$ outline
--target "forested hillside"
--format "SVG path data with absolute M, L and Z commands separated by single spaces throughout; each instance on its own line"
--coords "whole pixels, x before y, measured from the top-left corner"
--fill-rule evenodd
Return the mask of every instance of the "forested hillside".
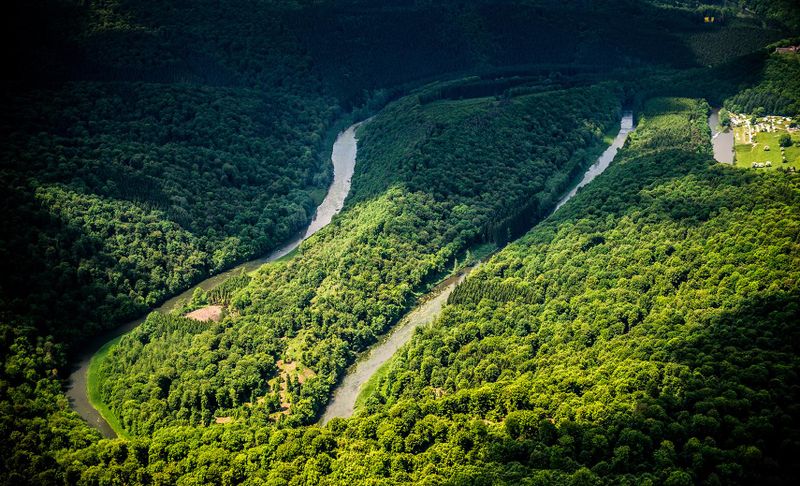
M 528 477 L 558 483 L 572 481 L 640 484 L 644 481 L 669 484 L 783 483 L 798 474 L 793 459 L 798 452 L 797 381 L 798 270 L 800 266 L 798 177 L 784 174 L 758 175 L 711 165 L 703 104 L 684 99 L 662 99 L 649 102 L 629 143 L 612 167 L 559 212 L 477 270 L 453 294 L 442 318 L 400 353 L 358 419 L 331 427 L 346 427 L 345 436 L 366 440 L 376 455 L 400 451 L 411 454 L 411 469 L 386 471 L 409 481 L 427 476 L 429 463 L 439 475 L 489 484 Z M 338 463 L 348 472 L 370 475 L 363 444 L 355 441 L 349 453 L 338 452 Z M 364 469 L 344 466 L 360 461 Z
M 244 479 L 296 484 L 360 483 L 531 484 L 680 484 L 785 483 L 797 473 L 792 462 L 798 451 L 796 402 L 797 332 L 798 207 L 800 195 L 796 176 L 776 173 L 750 173 L 713 165 L 707 140 L 706 105 L 687 99 L 662 99 L 649 102 L 630 143 L 610 169 L 552 217 L 487 262 L 457 290 L 440 321 L 419 333 L 397 357 L 364 409 L 354 419 L 332 421 L 328 427 L 281 428 L 257 427 L 258 417 L 209 428 L 173 427 L 156 431 L 150 439 L 108 441 L 62 458 L 73 477 L 95 482 L 104 477 L 143 478 L 159 481 L 234 482 Z
M 45 0 L 7 5 L 1 36 L 9 51 L 0 81 L 0 275 L 0 484 L 147 484 L 492 483 L 539 479 L 552 482 L 780 482 L 792 475 L 787 458 L 796 455 L 796 331 L 786 323 L 796 322 L 796 181 L 792 176 L 743 173 L 709 166 L 704 106 L 690 99 L 650 103 L 622 162 L 548 222 L 500 254 L 456 292 L 447 314 L 400 354 L 359 418 L 310 427 L 349 364 L 389 329 L 423 292 L 465 259 L 472 245 L 503 246 L 543 218 L 572 180 L 596 157 L 625 103 L 637 110 L 652 96 L 693 96 L 767 112 L 797 113 L 796 57 L 768 57 L 764 46 L 798 34 L 798 11 L 792 2 L 479 0 L 290 0 Z M 62 391 L 72 358 L 98 332 L 116 326 L 215 272 L 271 250 L 308 223 L 330 180 L 330 148 L 338 129 L 376 114 L 360 131 L 358 163 L 346 209 L 290 259 L 228 281 L 208 298 L 227 307 L 222 323 L 201 323 L 157 314 L 121 340 L 103 364 L 103 399 L 135 439 L 106 440 L 73 413 Z
M 330 170 L 322 164 L 323 128 L 331 112 L 319 104 L 308 106 L 296 99 L 240 90 L 114 83 L 80 83 L 58 91 L 49 90 L 6 99 L 0 131 L 8 137 L 2 147 L 4 194 L 0 268 L 5 277 L 1 289 L 7 310 L 34 318 L 42 330 L 69 341 L 135 314 L 191 285 L 201 277 L 277 246 L 306 224 L 316 205 L 312 190 L 320 191 Z
M 546 79 L 555 71 L 580 72 L 600 80 L 604 71 L 655 66 L 671 68 L 705 64 L 689 39 L 711 34 L 709 45 L 735 45 L 734 54 L 748 53 L 781 36 L 779 27 L 745 19 L 719 26 L 705 26 L 694 10 L 629 1 L 580 5 L 542 0 L 535 2 L 399 2 L 395 5 L 365 1 L 329 2 L 88 1 L 52 0 L 14 5 L 9 12 L 8 43 L 27 47 L 11 59 L 13 68 L 4 81 L 4 111 L 0 121 L 3 138 L 3 219 L 7 222 L 0 249 L 0 270 L 9 277 L 2 284 L 2 302 L 14 320 L 30 320 L 41 331 L 69 343 L 84 333 L 108 327 L 153 305 L 206 275 L 273 248 L 308 221 L 328 176 L 326 153 L 333 131 L 349 116 L 365 116 L 411 86 L 444 76 L 478 74 L 491 85 L 501 76 L 510 88 L 531 78 Z M 712 40 L 742 27 L 757 33 L 722 42 Z M 714 56 L 720 62 L 733 58 L 727 51 Z M 564 82 L 553 76 L 553 88 Z
M 498 100 L 490 98 L 420 104 L 415 96 L 400 100 L 360 129 L 359 171 L 354 178 L 351 209 L 300 247 L 298 255 L 286 263 L 264 266 L 246 288 L 231 297 L 231 316 L 206 330 L 167 323 L 141 326 L 125 337 L 103 362 L 103 400 L 118 415 L 122 425 L 138 436 L 168 425 L 210 423 L 216 415 L 266 416 L 281 411 L 281 402 L 289 402 L 279 419 L 294 425 L 312 420 L 326 402 L 331 388 L 359 352 L 377 340 L 406 310 L 418 292 L 472 243 L 506 238 L 522 224 L 528 227 L 551 209 L 571 180 L 595 159 L 604 133 L 618 123 L 621 91 L 613 84 Z M 280 359 L 310 371 L 301 382 L 285 383 L 291 394 L 282 393 L 274 364 Z
M 792 54 L 773 54 L 768 60 L 756 86 L 744 90 L 727 100 L 724 105 L 729 111 L 737 113 L 751 113 L 759 116 L 768 115 L 775 115 L 794 116 L 800 114 L 800 56 Z
M 692 9 L 705 16 L 714 16 L 716 21 L 726 22 L 732 18 L 758 18 L 764 22 L 770 22 L 776 24 L 781 24 L 794 29 L 800 28 L 800 13 L 794 0 L 739 0 L 735 1 L 725 0 L 653 0 L 656 4 L 673 6 L 685 9 Z

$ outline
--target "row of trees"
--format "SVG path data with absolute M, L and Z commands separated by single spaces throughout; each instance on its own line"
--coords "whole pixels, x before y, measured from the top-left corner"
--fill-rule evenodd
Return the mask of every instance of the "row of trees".
M 760 82 L 755 86 L 742 91 L 725 102 L 725 107 L 730 111 L 737 113 L 748 113 L 762 116 L 770 114 L 775 115 L 795 116 L 800 114 L 800 103 L 797 98 L 797 94 L 800 90 L 800 56 L 792 54 L 773 54 L 768 60 L 763 70 Z

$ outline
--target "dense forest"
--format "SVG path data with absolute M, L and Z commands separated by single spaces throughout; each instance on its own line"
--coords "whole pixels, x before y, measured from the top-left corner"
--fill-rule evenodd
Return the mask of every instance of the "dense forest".
M 126 429 L 141 436 L 168 425 L 205 423 L 237 411 L 265 416 L 281 411 L 280 402 L 290 403 L 281 420 L 294 424 L 311 421 L 326 401 L 331 387 L 355 357 L 399 318 L 425 283 L 445 269 L 449 262 L 474 242 L 506 238 L 515 221 L 525 221 L 526 227 L 548 213 L 573 178 L 596 158 L 603 134 L 618 123 L 621 91 L 612 84 L 501 100 L 490 98 L 420 104 L 414 96 L 395 102 L 360 130 L 359 172 L 354 176 L 350 210 L 299 247 L 299 254 L 287 262 L 263 267 L 247 287 L 232 296 L 230 316 L 207 330 L 170 323 L 149 322 L 126 336 L 104 360 L 103 398 Z M 290 396 L 281 400 L 280 384 L 272 381 L 278 359 L 312 371 L 301 383 L 288 383 Z
M 242 415 L 232 424 L 202 428 L 182 426 L 159 429 L 148 438 L 108 441 L 59 457 L 69 477 L 90 483 L 119 478 L 129 481 L 248 483 L 338 484 L 344 481 L 385 483 L 516 484 L 638 484 L 749 483 L 756 479 L 783 484 L 797 473 L 792 462 L 798 451 L 796 405 L 797 334 L 798 202 L 797 176 L 780 173 L 750 173 L 712 164 L 704 104 L 690 99 L 658 99 L 647 103 L 634 135 L 613 166 L 556 214 L 491 259 L 458 288 L 440 320 L 420 332 L 398 355 L 361 412 L 350 420 L 335 419 L 326 428 L 265 426 L 263 417 Z M 185 325 L 152 320 L 147 334 L 157 340 L 168 334 L 193 335 Z
M 423 464 L 454 453 L 487 467 L 463 469 L 460 474 L 476 480 L 516 482 L 527 475 L 554 482 L 603 480 L 634 485 L 649 481 L 665 484 L 787 483 L 798 474 L 794 460 L 798 452 L 797 382 L 798 258 L 798 179 L 790 175 L 761 176 L 710 164 L 703 104 L 683 99 L 662 99 L 649 102 L 630 141 L 612 167 L 559 212 L 477 270 L 451 295 L 450 304 L 437 324 L 417 334 L 410 345 L 399 354 L 358 420 L 379 425 L 373 437 L 375 450 L 404 450 L 424 457 Z
M 399 2 L 395 8 L 363 1 L 333 2 L 157 2 L 48 0 L 39 4 L 13 4 L 5 34 L 14 45 L 28 46 L 24 56 L 12 57 L 14 68 L 4 81 L 2 117 L 3 205 L 4 231 L 0 248 L 2 302 L 13 320 L 27 321 L 66 344 L 135 315 L 207 275 L 275 247 L 309 220 L 330 173 L 325 158 L 334 133 L 351 117 L 364 117 L 415 85 L 445 76 L 476 75 L 493 89 L 503 85 L 522 91 L 532 78 L 541 89 L 593 83 L 615 70 L 687 68 L 697 64 L 708 45 L 736 47 L 713 54 L 717 62 L 728 62 L 782 36 L 778 23 L 763 27 L 754 19 L 736 18 L 723 25 L 707 26 L 694 8 L 665 8 L 659 4 L 610 1 L 581 5 L 543 0 L 536 2 Z M 477 96 L 460 87 L 456 96 Z
M 0 484 L 140 484 L 499 483 L 782 483 L 796 474 L 789 459 L 797 455 L 796 356 L 797 180 L 789 174 L 755 174 L 711 166 L 703 101 L 654 96 L 690 96 L 741 111 L 796 115 L 799 104 L 797 56 L 769 54 L 771 43 L 797 35 L 799 9 L 789 1 L 575 1 L 216 1 L 47 0 L 9 5 L 2 36 L 11 50 L 1 84 L 0 145 L 0 275 Z M 338 129 L 378 113 L 360 129 L 357 171 L 344 211 L 289 259 L 232 279 L 207 294 L 198 291 L 189 308 L 211 303 L 227 306 L 223 321 L 209 324 L 155 313 L 114 347 L 103 364 L 102 399 L 132 438 L 105 440 L 71 410 L 62 390 L 71 359 L 84 342 L 221 270 L 274 249 L 308 223 L 330 180 L 329 148 Z M 502 247 L 543 219 L 616 128 L 623 103 L 639 112 L 639 126 L 613 168 L 554 216 L 500 253 L 457 289 L 443 317 L 399 353 L 356 418 L 311 426 L 349 365 L 478 243 Z
M 725 101 L 725 108 L 732 112 L 753 114 L 757 116 L 772 115 L 795 116 L 800 114 L 800 106 L 797 94 L 800 90 L 800 58 L 795 55 L 775 54 L 769 58 L 760 76 L 759 83 L 755 86 L 746 89 Z
M 43 329 L 67 341 L 140 312 L 197 281 L 201 277 L 277 246 L 306 224 L 318 202 L 316 193 L 327 182 L 329 169 L 322 162 L 324 127 L 331 114 L 324 106 L 248 91 L 217 88 L 191 89 L 179 86 L 80 83 L 60 91 L 45 91 L 6 100 L 2 131 L 9 136 L 2 149 L 4 192 L 4 224 L 0 248 L 4 278 L 2 292 L 8 310 L 34 317 Z M 64 317 L 88 322 L 83 326 L 65 326 Z

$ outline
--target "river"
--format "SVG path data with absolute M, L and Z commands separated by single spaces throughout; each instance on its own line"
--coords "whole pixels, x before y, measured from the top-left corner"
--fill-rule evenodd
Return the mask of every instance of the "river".
M 718 131 L 719 125 L 719 108 L 714 108 L 708 118 L 708 123 L 712 133 L 712 138 L 713 154 L 716 161 L 723 163 L 730 164 L 734 164 L 734 135 L 732 129 L 727 129 L 723 132 Z
M 290 253 L 303 241 L 330 223 L 334 215 L 340 212 L 350 189 L 351 179 L 355 169 L 357 146 L 355 132 L 360 124 L 355 124 L 339 134 L 332 148 L 333 180 L 323 201 L 318 207 L 312 220 L 307 228 L 293 237 L 290 241 L 263 257 L 246 262 L 203 281 L 182 293 L 171 298 L 155 310 L 165 313 L 171 312 L 180 302 L 190 299 L 195 288 L 212 289 L 231 276 L 243 271 L 250 272 L 264 264 L 278 259 Z M 75 365 L 76 367 L 69 377 L 66 392 L 72 408 L 81 416 L 108 438 L 116 437 L 115 433 L 108 423 L 89 401 L 87 385 L 87 374 L 92 357 L 106 344 L 133 329 L 145 321 L 146 314 L 139 318 L 106 332 L 87 341 L 79 352 Z
M 353 414 L 355 403 L 361 388 L 378 370 L 384 363 L 388 361 L 401 346 L 409 341 L 417 327 L 430 322 L 439 314 L 446 303 L 449 296 L 458 284 L 462 282 L 471 268 L 445 280 L 438 285 L 412 310 L 402 318 L 389 334 L 377 344 L 368 350 L 348 372 L 342 382 L 337 388 L 331 401 L 328 405 L 321 420 L 322 425 L 336 417 L 349 417 Z
M 416 328 L 429 323 L 438 316 L 455 287 L 465 279 L 472 267 L 465 270 L 460 274 L 449 278 L 441 283 L 422 299 L 420 304 L 403 317 L 390 333 L 377 344 L 364 353 L 355 364 L 351 366 L 341 383 L 337 387 L 320 421 L 324 425 L 332 419 L 338 417 L 346 418 L 352 416 L 358 396 L 363 385 L 373 376 L 376 371 L 394 355 L 396 351 L 410 340 Z M 625 111 L 620 122 L 620 129 L 612 143 L 586 171 L 581 181 L 561 198 L 556 206 L 553 213 L 577 194 L 578 190 L 586 185 L 608 168 L 618 151 L 624 144 L 633 127 L 633 112 Z

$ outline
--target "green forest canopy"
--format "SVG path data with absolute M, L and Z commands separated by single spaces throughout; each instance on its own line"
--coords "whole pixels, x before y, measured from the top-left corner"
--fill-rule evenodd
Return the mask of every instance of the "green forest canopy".
M 420 104 L 413 96 L 388 107 L 360 131 L 359 172 L 354 176 L 351 209 L 299 247 L 299 254 L 287 262 L 263 267 L 245 288 L 231 296 L 231 313 L 224 321 L 208 329 L 152 320 L 126 336 L 104 361 L 103 399 L 129 431 L 142 436 L 167 425 L 205 423 L 234 412 L 264 416 L 280 411 L 279 390 L 268 383 L 276 373 L 274 365 L 280 358 L 312 369 L 317 375 L 301 384 L 291 383 L 290 413 L 282 419 L 291 424 L 308 423 L 322 410 L 332 387 L 355 357 L 396 322 L 424 285 L 441 273 L 452 259 L 472 243 L 507 236 L 509 224 L 498 227 L 497 220 L 524 221 L 526 227 L 548 213 L 575 175 L 580 173 L 596 158 L 603 134 L 618 121 L 621 91 L 612 84 L 552 93 L 527 95 L 504 101 L 481 99 Z
M 417 332 L 411 343 L 399 353 L 363 410 L 354 419 L 335 419 L 326 427 L 266 427 L 260 414 L 241 414 L 233 425 L 202 427 L 171 426 L 130 442 L 106 441 L 63 457 L 74 477 L 95 481 L 113 477 L 205 482 L 250 481 L 331 484 L 343 482 L 493 484 L 543 483 L 684 484 L 748 483 L 757 479 L 780 485 L 793 477 L 798 446 L 796 413 L 797 323 L 798 207 L 800 200 L 796 176 L 783 173 L 754 173 L 717 165 L 711 160 L 705 104 L 690 99 L 657 99 L 647 104 L 632 139 L 610 169 L 553 216 L 491 259 L 458 288 L 443 316 L 431 327 Z M 187 335 L 154 322 L 150 336 Z
M 471 98 L 484 88 L 496 99 L 483 102 L 504 107 L 503 98 L 623 78 L 624 97 L 639 100 L 661 93 L 725 97 L 738 91 L 742 71 L 763 60 L 759 48 L 790 33 L 797 10 L 778 2 L 744 2 L 753 11 L 773 18 L 766 24 L 738 9 L 715 26 L 702 24 L 704 6 L 691 2 L 492 2 L 398 2 L 392 5 L 364 2 L 160 2 L 49 0 L 8 6 L 7 45 L 20 46 L 9 55 L 10 75 L 4 75 L 0 121 L 2 170 L 1 315 L 0 431 L 4 435 L 0 481 L 48 483 L 123 478 L 128 482 L 173 481 L 191 469 L 199 482 L 221 482 L 262 475 L 314 482 L 317 474 L 335 471 L 325 456 L 308 463 L 297 451 L 333 452 L 340 424 L 327 429 L 290 427 L 313 416 L 354 352 L 372 342 L 420 289 L 402 285 L 432 278 L 441 263 L 474 241 L 504 241 L 534 222 L 590 153 L 574 152 L 591 146 L 611 117 L 584 128 L 569 124 L 585 112 L 566 112 L 554 131 L 519 148 L 521 153 L 571 163 L 555 167 L 515 165 L 547 173 L 547 182 L 519 177 L 507 192 L 487 186 L 487 200 L 476 203 L 464 189 L 484 174 L 475 165 L 457 181 L 419 174 L 456 167 L 473 148 L 468 139 L 437 132 L 449 96 Z M 69 409 L 58 379 L 72 344 L 133 315 L 215 271 L 272 248 L 307 222 L 329 177 L 327 154 L 335 130 L 351 117 L 363 117 L 422 82 L 473 74 L 489 81 L 427 97 L 432 112 L 398 103 L 399 123 L 377 123 L 362 136 L 375 138 L 374 166 L 354 183 L 351 226 L 368 228 L 361 221 L 414 215 L 409 224 L 446 228 L 461 239 L 422 242 L 393 257 L 418 254 L 420 259 L 404 262 L 403 279 L 365 265 L 387 257 L 370 245 L 375 229 L 362 234 L 365 280 L 356 283 L 352 299 L 389 278 L 377 312 L 388 317 L 364 327 L 362 318 L 322 332 L 331 342 L 301 330 L 309 318 L 298 313 L 278 331 L 293 334 L 299 345 L 290 350 L 323 370 L 315 385 L 290 384 L 292 393 L 307 400 L 279 430 L 239 424 L 224 428 L 170 427 L 133 441 L 104 441 Z M 223 376 L 212 386 L 214 400 L 240 404 L 252 390 L 262 391 L 274 363 L 244 361 L 240 375 Z M 757 444 L 743 456 L 730 456 L 718 478 L 738 478 L 737 466 L 770 478 L 783 456 Z M 181 418 L 152 409 L 141 409 L 136 401 L 124 404 L 130 423 L 151 431 Z M 477 473 L 515 479 L 506 466 L 471 462 L 442 473 L 442 477 L 474 479 Z M 247 299 L 267 282 L 294 280 L 272 268 L 253 282 L 236 302 L 243 316 L 262 308 Z M 539 129 L 550 120 L 512 120 L 500 117 L 494 134 L 516 140 L 520 130 Z M 409 138 L 433 135 L 434 143 L 420 143 L 408 154 L 388 141 L 393 132 Z M 321 274 L 311 274 L 299 294 L 280 296 L 302 309 Z M 795 94 L 787 78 L 753 87 L 790 98 Z M 260 454 L 268 436 L 271 458 L 232 463 L 236 451 Z M 712 474 L 685 467 L 665 477 L 674 483 Z M 420 115 L 428 118 L 432 134 L 403 133 Z M 398 450 L 390 464 L 412 473 L 412 457 Z M 376 453 L 367 469 L 375 479 L 389 466 Z M 748 92 L 733 101 L 773 108 Z M 494 147 L 493 162 L 506 163 L 508 147 Z M 557 140 L 557 150 L 544 156 L 541 140 Z M 163 350 L 174 354 L 192 338 L 186 336 Z M 782 76 L 793 71 L 770 63 L 765 72 Z M 336 250 L 306 257 L 336 262 Z M 548 188 L 529 206 L 519 202 L 543 187 Z M 595 475 L 619 478 L 619 470 L 593 469 Z M 329 244 L 317 243 L 319 249 L 341 245 L 331 228 Z M 166 382 L 139 380 L 155 393 Z M 286 349 L 281 342 L 269 351 L 270 360 Z M 193 419 L 211 417 L 200 404 Z M 247 383 L 243 391 L 230 392 L 231 383 Z M 451 196 L 460 203 L 451 207 L 440 201 Z M 520 102 L 499 110 L 509 116 Z M 605 104 L 589 117 L 608 114 Z M 738 56 L 756 52 L 744 65 Z M 481 121 L 470 128 L 483 136 Z M 368 311 L 352 306 L 345 314 Z M 436 477 L 431 470 L 413 477 Z M 475 104 L 467 99 L 454 110 Z M 589 473 L 577 469 L 577 481 Z

